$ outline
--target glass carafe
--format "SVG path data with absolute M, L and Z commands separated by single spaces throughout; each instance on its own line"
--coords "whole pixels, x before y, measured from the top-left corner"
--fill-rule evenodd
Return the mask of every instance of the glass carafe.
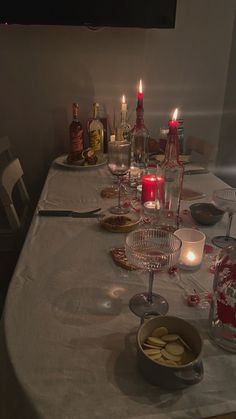
M 216 344 L 229 351 L 236 353 L 236 245 L 222 249 L 217 259 L 213 288 L 213 296 L 210 309 L 209 320 L 210 335 Z

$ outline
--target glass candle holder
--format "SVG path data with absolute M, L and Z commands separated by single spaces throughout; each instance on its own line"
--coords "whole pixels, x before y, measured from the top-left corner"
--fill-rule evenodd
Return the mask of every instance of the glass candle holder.
M 199 268 L 201 264 L 203 256 L 206 237 L 204 233 L 198 230 L 189 228 L 183 228 L 175 231 L 175 235 L 182 241 L 182 245 L 181 252 L 179 260 L 179 265 L 181 269 L 188 270 L 195 270 Z

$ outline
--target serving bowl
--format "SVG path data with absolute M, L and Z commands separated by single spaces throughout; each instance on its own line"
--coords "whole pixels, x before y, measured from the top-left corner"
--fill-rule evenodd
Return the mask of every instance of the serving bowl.
M 189 206 L 192 218 L 200 225 L 211 226 L 215 224 L 221 220 L 225 212 L 217 208 L 211 203 L 196 203 Z
M 196 384 L 202 380 L 204 372 L 203 373 L 202 352 L 203 344 L 202 339 L 198 331 L 193 325 L 179 317 L 171 316 L 158 316 L 148 320 L 141 325 L 137 333 L 137 347 L 138 365 L 142 374 L 147 381 L 154 385 L 173 390 L 184 388 L 190 385 Z M 172 347 L 175 342 L 175 349 L 181 345 L 185 352 L 181 356 L 181 360 L 173 362 L 166 362 L 164 355 L 160 356 L 150 355 L 152 348 L 152 344 L 148 344 L 150 337 L 159 335 L 159 339 L 166 339 L 166 331 L 164 336 L 157 332 L 163 329 L 167 330 L 169 335 L 169 339 L 175 335 L 177 339 L 172 341 Z M 163 346 L 160 347 L 160 352 L 166 354 L 163 350 Z M 171 357 L 176 359 L 176 355 Z M 166 350 L 168 349 L 166 345 Z

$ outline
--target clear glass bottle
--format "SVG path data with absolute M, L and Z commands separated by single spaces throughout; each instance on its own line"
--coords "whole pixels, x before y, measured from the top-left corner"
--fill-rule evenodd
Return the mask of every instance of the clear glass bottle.
M 132 143 L 133 159 L 134 165 L 142 169 L 146 169 L 148 162 L 148 141 L 150 137 L 148 130 L 144 123 L 144 109 L 142 105 L 138 100 L 138 104 L 136 110 L 136 123 L 131 132 L 132 139 Z
M 88 125 L 89 145 L 94 151 L 97 156 L 103 156 L 104 144 L 104 128 L 102 123 L 100 119 L 99 118 L 99 104 L 94 102 L 93 107 L 93 114 L 92 118 L 89 122 Z
M 121 113 L 120 124 L 118 128 L 117 127 L 116 140 L 121 141 L 125 140 L 130 142 L 131 140 L 131 127 L 129 123 L 127 121 L 127 104 L 126 104 L 124 96 L 123 96 L 122 100 Z
M 168 127 L 162 127 L 160 128 L 159 139 L 159 151 L 161 154 L 165 154 L 165 152 L 168 136 L 169 131 Z
M 231 352 L 236 353 L 236 245 L 224 248 L 220 251 L 216 265 L 213 286 L 213 293 L 209 316 L 209 331 L 211 337 L 217 345 Z
M 81 122 L 79 120 L 79 107 L 78 103 L 73 103 L 72 106 L 72 111 L 73 117 L 72 121 L 69 126 L 69 155 L 73 161 L 73 157 L 76 161 L 78 154 L 82 151 L 84 147 L 84 143 L 83 130 Z
M 184 122 L 183 118 L 178 118 L 178 129 L 177 133 L 178 131 L 179 141 L 179 150 L 180 154 L 183 154 L 184 150 Z
M 162 198 L 160 204 L 160 214 L 161 218 L 160 223 L 164 225 L 169 231 L 174 231 L 179 228 L 179 215 L 181 196 L 183 179 L 184 169 L 183 164 L 179 160 L 179 140 L 177 131 L 178 123 L 175 119 L 174 120 L 169 121 L 169 130 L 164 159 L 160 166 L 160 170 L 157 172 L 162 176 L 164 180 Z

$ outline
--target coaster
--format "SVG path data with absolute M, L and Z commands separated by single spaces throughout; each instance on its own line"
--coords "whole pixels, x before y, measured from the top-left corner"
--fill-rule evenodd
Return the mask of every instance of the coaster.
M 137 270 L 137 268 L 129 263 L 125 253 L 125 248 L 123 247 L 119 247 L 121 248 L 112 248 L 110 251 L 110 253 L 115 263 L 125 269 L 130 270 Z

